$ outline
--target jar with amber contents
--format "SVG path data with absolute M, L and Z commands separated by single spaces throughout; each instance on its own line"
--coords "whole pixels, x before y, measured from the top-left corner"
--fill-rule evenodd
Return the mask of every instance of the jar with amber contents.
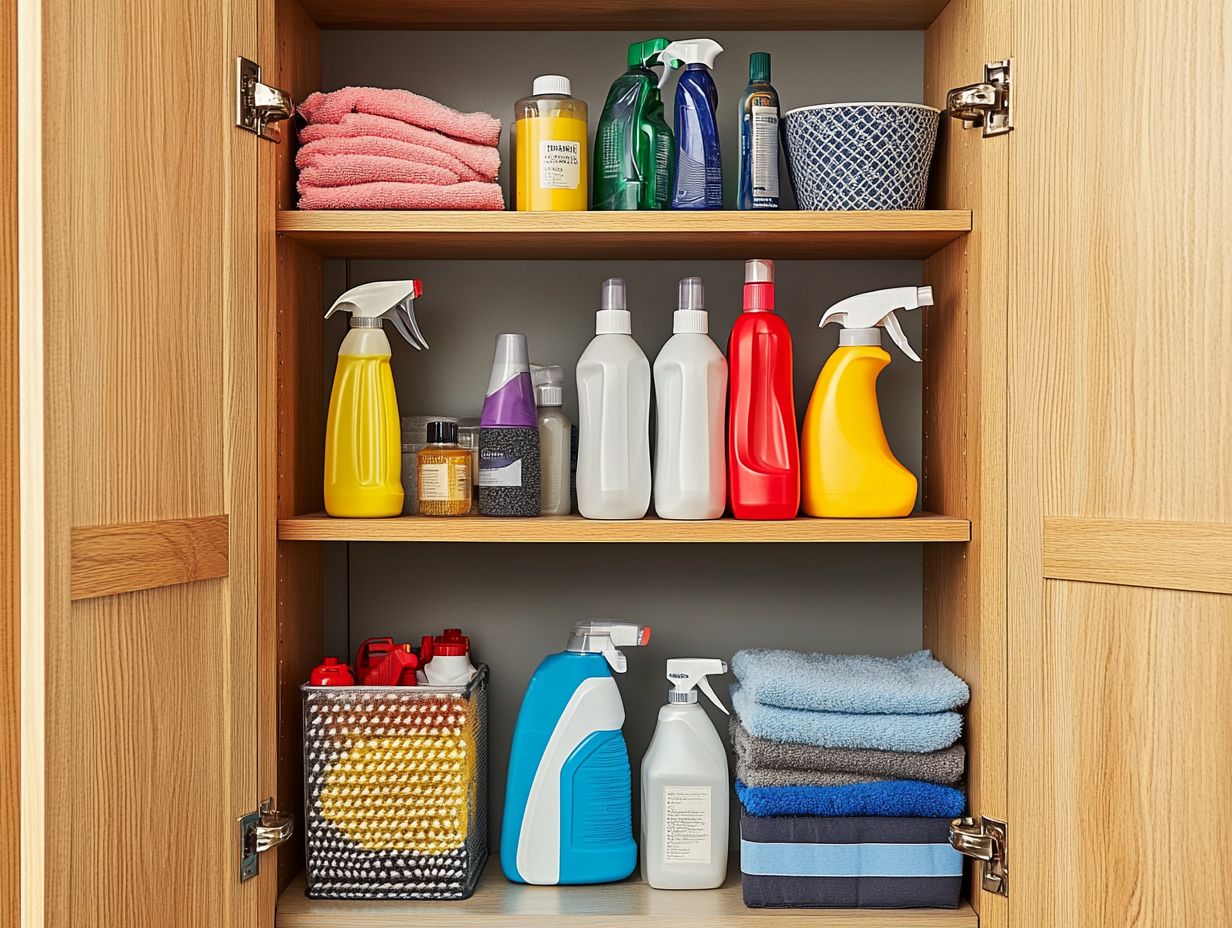
M 427 423 L 427 444 L 419 451 L 417 459 L 417 493 L 419 514 L 426 516 L 456 516 L 468 514 L 471 510 L 472 492 L 472 452 L 457 445 L 458 427 L 456 421 L 438 420 Z

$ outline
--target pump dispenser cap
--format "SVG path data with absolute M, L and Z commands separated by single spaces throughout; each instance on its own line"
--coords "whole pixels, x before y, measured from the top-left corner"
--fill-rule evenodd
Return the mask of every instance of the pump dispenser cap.
M 571 95 L 571 82 L 569 78 L 561 75 L 541 75 L 534 79 L 532 87 L 532 94 L 536 96 L 550 94 L 555 94 L 567 96 Z
M 618 648 L 648 645 L 651 635 L 651 627 L 629 623 L 606 620 L 590 620 L 576 623 L 565 651 L 576 653 L 601 653 L 615 672 L 624 673 L 627 667 L 625 656 Z
M 674 334 L 691 333 L 708 334 L 708 316 L 704 308 L 704 285 L 701 277 L 689 277 L 679 280 L 678 307 L 673 317 L 673 330 Z
M 539 407 L 550 407 L 563 405 L 563 395 L 564 373 L 563 368 L 559 365 L 549 365 L 531 364 L 532 380 L 535 388 L 536 402 Z
M 631 334 L 631 315 L 626 308 L 626 298 L 625 281 L 621 278 L 609 278 L 602 283 L 601 308 L 596 315 L 596 334 Z
M 758 51 L 750 53 L 749 72 L 749 82 L 765 83 L 771 81 L 771 62 L 770 53 Z

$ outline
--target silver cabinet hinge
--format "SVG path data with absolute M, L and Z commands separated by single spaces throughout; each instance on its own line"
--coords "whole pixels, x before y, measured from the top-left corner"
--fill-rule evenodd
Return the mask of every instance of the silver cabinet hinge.
M 983 82 L 952 89 L 947 95 L 946 114 L 962 121 L 965 128 L 982 127 L 984 137 L 1002 135 L 1013 130 L 1011 83 L 1012 58 L 985 63 Z
M 293 835 L 294 823 L 292 816 L 273 809 L 273 799 L 266 799 L 256 811 L 246 814 L 239 819 L 240 843 L 240 881 L 245 881 L 259 874 L 259 854 L 284 843 Z
M 949 835 L 951 845 L 962 854 L 983 862 L 981 884 L 984 891 L 1008 897 L 1007 827 L 1006 823 L 987 818 L 964 817 L 952 820 Z
M 261 82 L 261 69 L 258 64 L 240 56 L 237 61 L 236 108 L 236 127 L 250 131 L 267 140 L 278 142 L 281 136 L 279 130 L 270 124 L 288 119 L 294 114 L 294 105 L 290 96 L 284 91 Z

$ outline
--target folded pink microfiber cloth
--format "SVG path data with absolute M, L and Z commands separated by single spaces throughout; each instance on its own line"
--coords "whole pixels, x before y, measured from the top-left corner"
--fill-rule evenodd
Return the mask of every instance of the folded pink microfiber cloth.
M 458 175 L 438 166 L 399 159 L 374 156 L 340 154 L 332 156 L 319 157 L 301 170 L 297 184 L 299 191 L 311 187 L 335 187 L 378 182 L 394 182 L 441 185 L 451 185 L 459 182 Z
M 345 114 L 339 123 L 310 124 L 299 129 L 298 135 L 301 143 L 313 143 L 319 140 L 364 137 L 381 138 L 434 149 L 455 158 L 472 169 L 483 179 L 496 179 L 500 166 L 499 150 L 493 146 L 476 144 L 452 138 L 435 131 L 389 118 L 362 113 Z M 371 153 L 391 154 L 384 151 Z
M 432 148 L 389 139 L 367 136 L 349 138 L 320 139 L 302 146 L 296 156 L 296 167 L 302 170 L 318 164 L 323 160 L 340 156 L 359 156 L 395 159 L 414 164 L 434 166 L 446 170 L 453 178 L 452 182 L 490 180 L 494 179 L 482 175 L 452 156 Z M 383 179 L 396 180 L 403 178 L 389 177 Z
M 333 92 L 312 94 L 298 106 L 299 113 L 310 123 L 339 123 L 348 113 L 365 113 L 389 118 L 483 145 L 494 146 L 499 142 L 501 122 L 487 113 L 462 113 L 435 101 L 406 90 L 363 87 L 347 87 Z
M 380 182 L 334 187 L 302 187 L 298 208 L 305 210 L 336 209 L 383 210 L 501 210 L 505 207 L 500 186 L 494 183 L 465 182 L 450 185 Z

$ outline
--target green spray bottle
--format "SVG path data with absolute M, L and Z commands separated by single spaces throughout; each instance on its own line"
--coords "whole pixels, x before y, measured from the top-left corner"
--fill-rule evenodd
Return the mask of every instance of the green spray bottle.
M 629 45 L 628 68 L 612 85 L 598 124 L 593 152 L 594 190 L 593 210 L 660 210 L 670 208 L 676 161 L 676 145 L 673 133 L 666 120 L 658 85 L 658 76 L 651 66 L 658 64 L 658 54 L 670 44 L 666 38 L 660 37 Z M 679 61 L 670 61 L 664 67 L 679 67 Z

